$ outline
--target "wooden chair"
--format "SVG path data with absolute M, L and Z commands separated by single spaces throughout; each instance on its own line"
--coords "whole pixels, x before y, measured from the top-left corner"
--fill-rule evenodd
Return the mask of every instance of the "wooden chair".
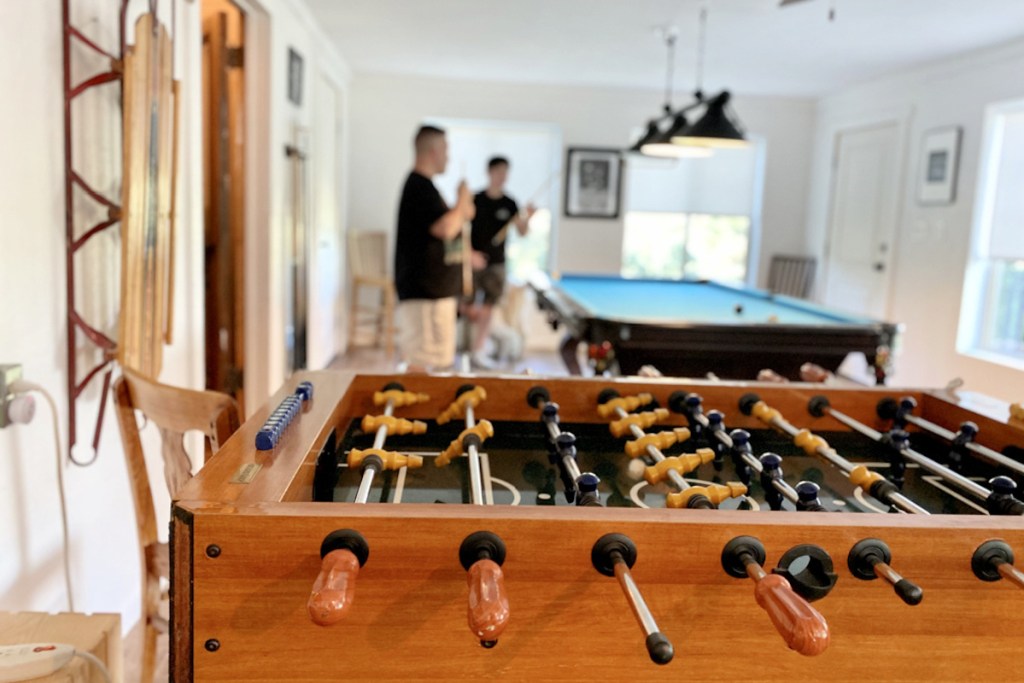
M 352 274 L 351 301 L 349 324 L 349 345 L 354 346 L 359 327 L 367 322 L 373 324 L 375 329 L 374 346 L 383 346 L 388 357 L 393 355 L 395 334 L 394 317 L 396 298 L 393 281 L 389 276 L 389 264 L 386 232 L 350 232 L 349 247 L 349 261 Z M 360 295 L 363 288 L 377 289 L 380 293 L 380 305 L 376 307 L 361 305 Z
M 191 477 L 192 462 L 185 450 L 183 438 L 186 431 L 200 431 L 205 437 L 204 464 L 239 426 L 238 406 L 232 397 L 218 392 L 187 390 L 157 383 L 126 369 L 114 385 L 116 412 L 125 453 L 135 509 L 143 580 L 142 591 L 142 616 L 145 626 L 142 668 L 142 682 L 151 683 L 156 665 L 157 634 L 168 632 L 168 623 L 160 614 L 160 603 L 166 596 L 161 587 L 161 579 L 169 579 L 169 556 L 167 544 L 158 540 L 156 512 L 136 415 L 137 410 L 157 427 L 161 438 L 165 483 L 172 498 Z
M 774 255 L 771 261 L 769 273 L 768 289 L 773 293 L 782 294 L 799 298 L 807 298 L 813 285 L 816 267 L 816 259 L 812 257 Z

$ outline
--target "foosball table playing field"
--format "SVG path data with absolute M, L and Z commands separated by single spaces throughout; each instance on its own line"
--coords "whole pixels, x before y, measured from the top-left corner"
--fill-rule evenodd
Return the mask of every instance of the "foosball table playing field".
M 1024 680 L 1024 572 L 1014 567 L 1014 552 L 1024 554 L 1024 506 L 1015 491 L 1024 474 L 1024 423 L 1000 402 L 978 396 L 911 390 L 681 380 L 359 375 L 324 371 L 298 374 L 239 430 L 180 493 L 172 509 L 171 674 L 173 681 L 331 681 L 357 679 L 704 680 Z

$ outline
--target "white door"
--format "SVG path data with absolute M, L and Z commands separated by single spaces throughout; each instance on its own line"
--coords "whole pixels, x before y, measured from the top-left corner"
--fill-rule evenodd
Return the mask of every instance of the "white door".
M 894 123 L 844 131 L 837 135 L 833 168 L 833 189 L 831 218 L 825 272 L 826 276 L 824 302 L 827 306 L 857 314 L 883 319 L 887 317 L 889 296 L 891 255 L 897 219 L 898 177 L 898 126 Z
M 309 278 L 308 345 L 308 367 L 315 369 L 324 368 L 341 349 L 344 337 L 340 328 L 342 320 L 338 310 L 343 294 L 342 288 L 343 246 L 341 230 L 341 180 L 339 170 L 341 157 L 340 116 L 340 93 L 331 80 L 321 75 L 317 78 L 314 102 L 313 123 L 309 181 L 312 188 L 312 230 Z

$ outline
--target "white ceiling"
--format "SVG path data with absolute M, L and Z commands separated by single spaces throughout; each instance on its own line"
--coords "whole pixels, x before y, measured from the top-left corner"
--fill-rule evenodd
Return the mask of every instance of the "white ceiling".
M 705 87 L 710 92 L 726 87 L 742 94 L 821 95 L 892 71 L 1024 37 L 1024 0 L 811 0 L 779 10 L 775 0 L 393 0 L 305 0 L 355 72 L 393 73 L 447 78 L 513 82 L 664 88 L 665 48 L 653 27 L 669 24 L 679 26 L 675 84 L 678 91 L 694 88 L 698 15 L 702 4 L 709 8 Z M 831 3 L 837 8 L 834 23 L 827 19 Z

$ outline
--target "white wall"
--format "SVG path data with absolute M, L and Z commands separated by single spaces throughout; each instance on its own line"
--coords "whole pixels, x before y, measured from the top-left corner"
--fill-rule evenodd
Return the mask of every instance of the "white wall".
M 24 3 L 0 2 L 0 85 L 17 96 L 0 109 L 0 217 L 0 362 L 23 363 L 25 377 L 48 388 L 55 396 L 59 412 L 62 448 L 67 450 L 67 404 L 65 343 L 62 55 L 60 0 Z M 285 177 L 283 148 L 293 121 L 309 122 L 319 73 L 343 90 L 349 72 L 299 0 L 263 0 L 265 22 L 253 28 L 270 49 L 250 51 L 250 75 L 265 82 L 252 125 L 251 163 L 263 166 L 265 177 L 253 179 L 254 224 L 261 232 L 249 241 L 265 260 L 252 263 L 249 282 L 261 285 L 261 298 L 249 297 L 253 307 L 264 311 L 271 325 L 252 329 L 249 339 L 283 338 L 280 319 L 282 250 L 272 239 L 281 234 Z M 65 610 L 54 450 L 48 413 L 41 402 L 34 423 L 0 430 L 0 538 L 5 539 L 0 559 L 0 610 Z M 140 580 L 133 508 L 113 408 L 109 403 L 97 463 L 88 469 L 65 468 L 71 533 L 72 569 L 77 611 L 121 612 L 126 631 L 138 620 Z M 204 383 L 203 318 L 202 160 L 199 92 L 201 35 L 198 3 L 178 2 L 177 72 L 183 81 L 174 344 L 165 350 L 163 382 L 199 388 Z M 98 131 L 76 141 L 77 166 L 115 200 L 119 197 L 120 127 L 110 114 L 118 110 L 117 87 L 76 104 L 75 117 L 99 125 Z M 95 240 L 79 259 L 79 307 L 98 328 L 116 337 L 119 243 L 116 230 Z M 74 21 L 104 46 L 116 45 L 116 5 L 106 0 L 74 0 Z M 248 360 L 267 371 L 254 381 L 264 396 L 283 380 L 283 345 L 249 343 Z M 289 44 L 306 56 L 306 101 L 298 110 L 285 101 L 285 66 Z M 98 383 L 79 402 L 79 441 L 88 442 L 99 406 Z M 346 164 L 341 158 L 335 188 L 314 187 L 314 193 L 336 192 L 336 214 L 321 212 L 340 234 Z M 101 61 L 76 62 L 75 81 L 103 68 Z M 148 450 L 151 481 L 163 482 L 158 450 Z M 159 525 L 165 530 L 169 504 L 156 488 Z M 340 237 L 325 260 L 341 267 Z M 95 354 L 79 351 L 80 370 Z M 76 210 L 89 212 L 88 202 L 76 201 Z M 133 0 L 132 12 L 146 3 Z M 152 446 L 154 429 L 146 430 Z
M 822 99 L 818 105 L 814 161 L 808 208 L 808 242 L 814 254 L 823 255 L 827 230 L 833 143 L 837 131 L 881 121 L 895 121 L 902 127 L 906 152 L 902 167 L 906 168 L 900 192 L 900 216 L 892 272 L 893 294 L 889 303 L 889 319 L 906 324 L 902 352 L 898 355 L 893 382 L 900 385 L 941 386 L 956 376 L 965 379 L 969 388 L 1007 400 L 1019 401 L 1024 394 L 1024 373 L 957 353 L 955 348 L 965 268 L 969 251 L 985 107 L 991 102 L 1024 96 L 1024 41 L 940 62 L 863 85 Z M 948 206 L 920 206 L 915 198 L 924 133 L 932 128 L 961 125 L 963 134 L 955 202 Z
M 422 120 L 433 117 L 551 123 L 560 126 L 565 146 L 627 147 L 639 127 L 660 108 L 660 94 L 653 91 L 600 88 L 495 84 L 384 75 L 356 74 L 353 84 L 351 159 L 358 172 L 352 175 L 349 221 L 353 228 L 394 231 L 398 194 L 412 163 L 411 138 Z M 735 110 L 748 130 L 767 139 L 767 169 L 763 216 L 762 282 L 765 277 L 771 253 L 802 252 L 815 106 L 810 99 L 749 97 L 738 96 L 734 102 Z M 558 269 L 564 272 L 619 273 L 623 221 L 561 218 L 560 222 L 556 256 Z

